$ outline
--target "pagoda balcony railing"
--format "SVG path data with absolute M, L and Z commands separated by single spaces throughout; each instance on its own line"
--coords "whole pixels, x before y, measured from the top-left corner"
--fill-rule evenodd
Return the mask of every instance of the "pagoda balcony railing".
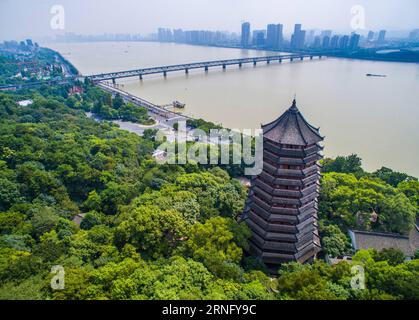
M 320 167 L 316 164 L 314 165 L 309 167 L 305 169 L 303 169 L 303 174 L 306 175 L 306 176 L 320 171 Z
M 267 264 L 271 263 L 272 264 L 278 264 L 278 262 L 294 261 L 294 255 L 291 254 L 279 253 L 263 252 L 261 256 L 262 261 Z
M 290 261 L 294 259 L 294 255 L 289 253 L 281 252 L 269 252 L 262 250 L 261 249 L 263 245 L 264 242 L 261 238 L 257 239 L 257 236 L 255 236 L 250 239 L 250 244 L 251 250 L 255 252 L 265 263 L 271 263 L 278 264 L 278 262 L 281 262 Z
M 298 231 L 298 232 L 302 232 L 307 226 L 307 225 L 311 225 L 311 223 L 314 227 L 314 223 L 317 221 L 314 217 L 311 217 L 307 219 L 297 225 L 296 227 Z
M 267 203 L 272 201 L 273 196 L 271 194 L 266 192 L 257 186 L 254 189 L 255 197 L 260 198 L 258 199 L 263 200 L 267 202 Z
M 285 198 L 277 197 L 273 197 L 271 201 L 273 205 L 277 204 L 290 205 L 300 205 L 300 199 Z
M 298 209 L 299 211 L 299 213 L 303 213 L 310 209 L 311 208 L 316 208 L 316 201 L 314 198 L 314 200 L 306 204 Z
M 265 241 L 265 242 L 262 249 L 265 250 L 272 250 L 283 251 L 292 253 L 296 253 L 297 251 L 295 244 L 291 243 L 280 242 L 272 241 Z
M 273 196 L 280 197 L 286 197 L 297 198 L 301 196 L 302 195 L 300 191 L 294 190 L 279 189 L 272 186 L 259 179 L 255 182 L 255 185 L 267 193 Z
M 283 164 L 290 165 L 305 165 L 312 162 L 315 162 L 321 159 L 322 157 L 323 156 L 319 153 L 315 153 L 304 158 L 296 158 L 284 157 L 280 157 L 270 152 L 265 150 L 264 155 L 264 161 L 269 161 L 275 164 L 279 165 Z
M 275 179 L 274 183 L 278 185 L 288 186 L 297 187 L 301 187 L 303 186 L 303 182 L 300 180 L 288 179 L 284 179 L 279 178 Z
M 319 152 L 315 153 L 307 157 L 303 160 L 305 164 L 313 162 L 320 160 L 323 156 L 319 153 L 317 153 Z
M 276 154 L 279 156 L 284 156 L 297 157 L 301 158 L 305 156 L 305 154 L 304 150 L 292 149 L 285 148 L 278 146 L 275 145 L 268 141 L 264 141 L 264 148 L 268 151 Z
M 263 165 L 264 170 L 265 170 L 271 174 L 275 174 L 277 169 L 276 167 L 269 163 L 265 161 Z
M 261 173 L 259 178 L 263 179 L 265 183 L 269 184 L 272 188 L 275 185 L 294 186 L 303 186 L 303 180 L 301 179 L 294 179 L 290 178 L 290 179 L 280 178 L 276 178 L 276 177 L 271 175 L 270 173 L 264 171 Z
M 304 178 L 305 176 L 303 172 L 303 170 L 285 169 L 277 169 L 276 174 L 279 176 L 291 177 L 300 178 Z
M 270 241 L 281 241 L 294 242 L 298 242 L 298 240 L 295 234 L 289 234 L 277 233 L 273 233 L 267 232 L 265 238 L 265 240 Z
M 304 197 L 312 193 L 313 192 L 314 192 L 318 191 L 319 187 L 319 185 L 320 184 L 316 183 L 311 186 L 307 187 L 301 191 L 301 195 Z
M 265 229 L 267 228 L 262 227 L 257 223 L 253 220 L 251 219 L 247 221 L 247 224 L 252 231 L 256 233 L 259 237 L 265 240 L 273 240 L 293 242 L 298 242 L 298 238 L 295 234 L 296 229 L 294 227 L 294 232 L 269 232 Z
M 274 190 L 272 194 L 273 196 L 284 197 L 288 197 L 297 198 L 301 196 L 300 191 L 293 190 L 275 189 Z
M 305 149 L 304 150 L 305 156 L 311 155 L 312 153 L 316 153 L 323 150 L 324 149 L 321 145 L 317 144 L 314 145 Z
M 303 185 L 305 186 L 310 184 L 315 183 L 315 182 L 320 180 L 320 174 L 318 173 L 316 174 L 314 174 L 302 180 Z
M 289 208 L 279 207 L 273 206 L 270 211 L 270 212 L 274 214 L 289 215 L 293 217 L 293 218 L 297 215 L 299 214 L 299 210 L 294 208 Z M 294 219 L 290 219 L 293 221 L 294 221 Z
M 294 226 L 281 225 L 279 224 L 268 223 L 267 231 L 272 232 L 292 233 L 296 233 L 297 231 L 296 227 Z
M 305 204 L 306 203 L 311 202 L 316 199 L 318 198 L 319 194 L 316 189 L 315 191 L 300 199 L 299 198 L 300 202 L 301 203 Z

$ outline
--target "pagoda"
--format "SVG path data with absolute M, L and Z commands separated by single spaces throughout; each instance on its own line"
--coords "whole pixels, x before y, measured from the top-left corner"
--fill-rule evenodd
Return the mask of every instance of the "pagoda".
M 317 198 L 319 194 L 320 166 L 318 162 L 322 157 L 320 152 L 324 149 L 319 143 L 324 140 L 318 129 L 309 124 L 298 110 L 295 99 L 291 107 L 281 116 L 273 122 L 263 126 L 263 172 L 252 179 L 251 185 L 243 216 L 252 233 L 250 244 L 251 251 L 259 260 L 273 270 L 277 270 L 277 266 L 283 263 L 294 261 L 302 263 L 311 262 L 320 250 L 320 242 L 318 232 L 317 215 L 318 211 Z

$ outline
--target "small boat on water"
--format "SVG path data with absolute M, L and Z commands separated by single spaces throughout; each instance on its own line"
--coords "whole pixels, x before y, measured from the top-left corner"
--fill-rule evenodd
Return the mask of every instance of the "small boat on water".
M 185 106 L 185 104 L 178 101 L 173 101 L 173 107 L 178 108 L 184 108 Z
M 387 77 L 387 75 L 372 74 L 369 73 L 365 75 L 368 77 Z

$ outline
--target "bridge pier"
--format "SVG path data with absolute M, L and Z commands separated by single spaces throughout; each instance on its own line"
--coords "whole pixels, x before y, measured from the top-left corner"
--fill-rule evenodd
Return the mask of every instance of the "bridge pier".
M 223 70 L 226 70 L 226 65 L 224 63 L 222 66 Z
M 185 68 L 185 74 L 188 74 L 189 73 L 189 69 L 187 68 Z
M 165 70 L 163 73 L 164 78 L 165 77 L 167 77 L 167 72 Z
M 268 64 L 270 64 L 270 60 L 268 58 L 267 63 Z
M 300 56 L 300 60 L 303 61 L 304 59 L 303 55 L 301 58 Z
M 253 62 L 253 66 L 256 66 L 257 65 L 257 61 L 255 59 Z
M 310 56 L 310 60 L 313 60 L 313 56 Z
M 139 76 L 140 81 L 141 80 L 143 80 L 143 75 L 141 73 Z
M 282 59 L 279 59 L 278 62 L 281 63 L 282 63 Z
M 293 62 L 294 58 L 290 58 L 290 61 Z
M 205 66 L 204 70 L 205 68 L 205 72 L 208 72 L 208 66 Z
M 239 66 L 240 69 L 242 67 L 242 63 L 240 61 Z
M 322 55 L 319 55 L 319 59 L 322 59 Z
M 116 83 L 116 79 L 114 78 L 112 78 L 112 82 L 115 86 Z

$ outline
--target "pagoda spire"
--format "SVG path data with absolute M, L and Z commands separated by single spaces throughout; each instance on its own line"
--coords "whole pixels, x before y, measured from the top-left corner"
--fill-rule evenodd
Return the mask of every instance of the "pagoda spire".
M 298 111 L 298 109 L 296 103 L 296 95 L 294 95 L 294 98 L 292 102 L 292 106 L 290 108 L 291 111 Z

